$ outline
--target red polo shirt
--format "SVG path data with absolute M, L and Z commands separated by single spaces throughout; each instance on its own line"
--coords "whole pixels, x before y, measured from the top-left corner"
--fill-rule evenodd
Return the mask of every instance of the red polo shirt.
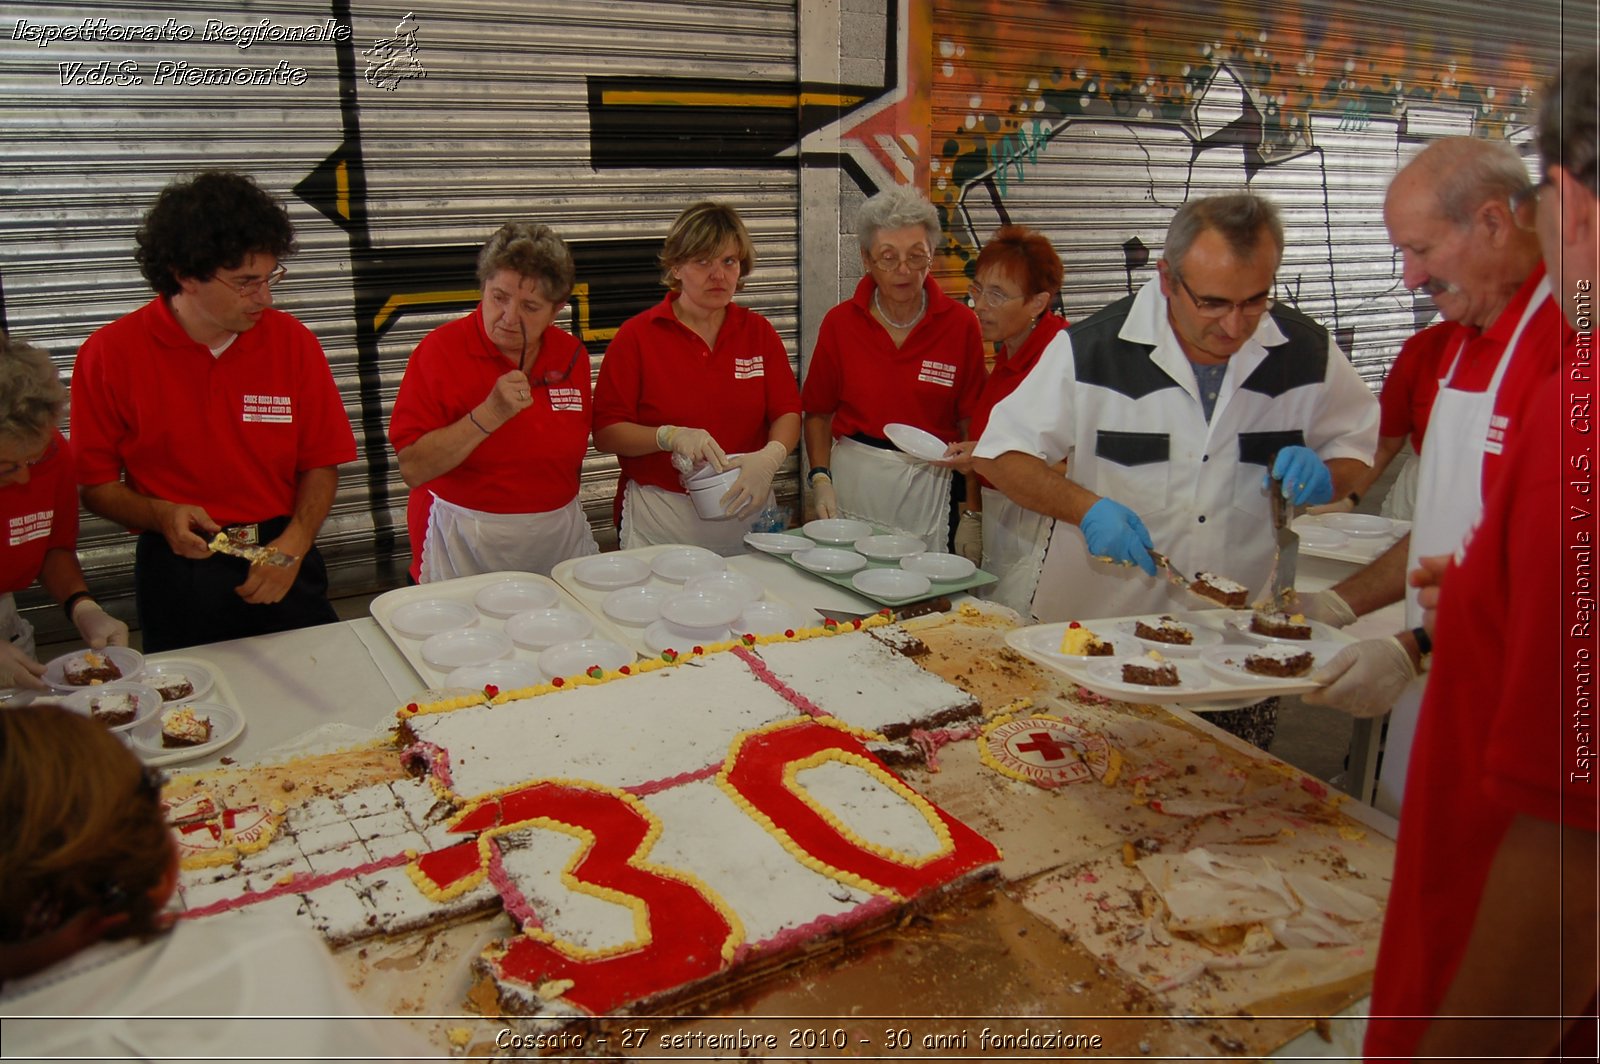
M 885 328 L 870 314 L 876 285 L 870 274 L 861 279 L 852 298 L 836 306 L 824 317 L 808 369 L 801 401 L 806 414 L 833 414 L 831 431 L 834 438 L 861 433 L 882 439 L 886 424 L 901 423 L 920 428 L 949 443 L 961 439 L 957 422 L 975 416 L 986 375 L 980 327 L 971 309 L 949 298 L 929 277 L 923 282 L 928 298 L 927 311 L 898 349 Z
M 1407 339 L 1386 374 L 1380 394 L 1381 418 L 1379 432 L 1380 437 L 1410 436 L 1413 449 L 1420 455 L 1431 409 L 1438 391 L 1441 360 L 1459 344 L 1458 326 L 1450 322 L 1440 322 L 1426 328 Z
M 29 482 L 0 486 L 0 520 L 3 524 L 4 545 L 0 552 L 0 593 L 20 591 L 30 586 L 38 576 L 46 553 L 53 549 L 75 550 L 79 524 L 79 509 L 72 453 L 69 443 L 59 430 L 53 430 L 51 450 L 30 472 Z
M 413 546 L 413 577 L 420 577 L 420 557 L 434 495 L 469 509 L 506 514 L 544 513 L 564 507 L 577 495 L 583 459 L 588 449 L 592 417 L 591 360 L 579 341 L 566 331 L 550 325 L 543 334 L 539 355 L 529 370 L 532 404 L 487 436 L 461 464 L 409 493 L 408 526 Z M 427 434 L 456 422 L 484 401 L 502 375 L 516 368 L 492 343 L 483 329 L 481 308 L 430 332 L 418 345 L 407 365 L 392 413 L 388 437 L 397 453 Z M 542 383 L 548 375 L 559 378 L 548 385 Z
M 770 425 L 784 415 L 800 412 L 799 390 L 780 337 L 765 317 L 730 303 L 713 349 L 677 319 L 670 306 L 678 294 L 670 292 L 662 302 L 623 323 L 603 357 L 594 398 L 594 430 L 620 423 L 705 428 L 727 454 L 759 451 L 768 441 Z M 680 493 L 684 491 L 667 451 L 635 457 L 620 456 L 619 497 L 628 480 Z
M 189 337 L 173 316 L 165 298 L 158 296 L 140 309 L 94 332 L 79 350 L 72 381 L 72 440 L 77 455 L 79 484 L 92 487 L 126 477 L 133 491 L 168 501 L 201 506 L 221 525 L 257 522 L 292 513 L 299 473 L 354 460 L 355 444 L 348 417 L 322 348 L 312 333 L 291 315 L 269 307 L 254 327 L 238 335 L 219 357 Z
M 1015 354 L 1007 353 L 1003 347 L 997 351 L 995 360 L 982 389 L 966 435 L 969 440 L 979 440 L 995 405 L 1014 392 L 1032 369 L 1047 346 L 1069 323 L 1063 318 L 1047 310 L 1037 321 L 1023 345 Z M 979 476 L 980 483 L 987 487 L 994 487 L 986 479 Z

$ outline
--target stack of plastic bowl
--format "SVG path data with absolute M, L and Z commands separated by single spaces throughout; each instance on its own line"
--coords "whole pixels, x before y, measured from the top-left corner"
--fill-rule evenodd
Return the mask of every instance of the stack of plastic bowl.
M 707 520 L 724 519 L 728 517 L 723 508 L 722 499 L 738 479 L 741 471 L 737 468 L 730 468 L 720 473 L 708 462 L 681 479 L 699 516 Z M 729 460 L 741 455 L 728 455 Z

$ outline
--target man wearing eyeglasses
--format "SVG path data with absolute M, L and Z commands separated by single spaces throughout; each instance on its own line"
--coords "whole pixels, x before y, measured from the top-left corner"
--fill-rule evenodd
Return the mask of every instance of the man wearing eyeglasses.
M 1266 595 L 1275 556 L 1266 479 L 1276 477 L 1295 504 L 1321 503 L 1345 492 L 1374 455 L 1378 403 L 1324 327 L 1271 298 L 1285 238 L 1278 211 L 1250 192 L 1193 200 L 1179 210 L 1169 226 L 1157 276 L 1134 294 L 1077 323 L 1054 339 L 1025 383 L 997 406 L 975 451 L 981 472 L 1020 505 L 1057 518 L 1032 609 L 1042 621 L 1130 615 L 1193 607 L 1194 600 L 1157 577 L 1151 550 L 1162 552 L 1181 573 L 1209 572 L 1243 583 L 1256 601 Z M 1264 722 L 1245 736 L 1264 747 L 1273 728 Z M 1069 479 L 1052 472 L 1048 464 L 1069 457 Z
M 146 652 L 333 622 L 324 563 L 313 543 L 337 493 L 337 465 L 355 458 L 353 435 L 322 347 L 304 324 L 273 307 L 273 285 L 287 273 L 281 261 L 296 250 L 292 225 L 285 209 L 245 175 L 212 170 L 165 188 L 137 233 L 137 261 L 157 295 L 147 305 L 92 334 L 79 351 L 72 382 L 72 433 L 84 506 L 139 533 L 135 565 L 136 600 Z M 209 551 L 208 541 L 226 527 L 235 543 L 269 547 L 290 564 L 255 564 Z

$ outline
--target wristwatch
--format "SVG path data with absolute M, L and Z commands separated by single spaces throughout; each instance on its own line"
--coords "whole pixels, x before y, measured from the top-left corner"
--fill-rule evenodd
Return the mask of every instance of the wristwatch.
M 1411 629 L 1410 633 L 1417 646 L 1419 654 L 1419 672 L 1427 670 L 1431 662 L 1431 656 L 1433 649 L 1431 637 L 1425 628 L 1419 626 Z
M 831 471 L 829 467 L 825 466 L 812 466 L 806 476 L 806 482 L 809 486 L 818 475 L 827 476 L 831 481 Z

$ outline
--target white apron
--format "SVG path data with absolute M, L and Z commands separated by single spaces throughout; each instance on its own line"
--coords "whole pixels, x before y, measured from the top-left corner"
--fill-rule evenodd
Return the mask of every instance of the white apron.
M 1411 521 L 1416 511 L 1418 476 L 1421 465 L 1420 455 L 1404 454 L 1395 460 L 1402 463 L 1382 503 L 1379 515 L 1394 520 Z
M 1464 392 L 1446 384 L 1465 345 L 1465 339 L 1440 375 L 1440 388 L 1431 410 L 1419 474 L 1415 514 L 1408 551 L 1407 574 L 1416 568 L 1420 557 L 1455 554 L 1482 513 L 1482 468 L 1497 393 L 1525 328 L 1550 294 L 1548 279 L 1535 289 L 1485 392 Z M 1378 779 L 1374 806 L 1398 817 L 1426 680 L 1425 674 L 1414 679 L 1399 695 L 1389 718 L 1382 777 Z M 1405 595 L 1405 623 L 1408 629 L 1420 626 L 1422 618 L 1418 589 L 1408 586 Z
M 0 594 L 0 638 L 9 641 L 30 658 L 36 658 L 36 648 L 33 628 L 27 620 L 21 617 L 11 593 Z M 0 687 L 0 697 L 15 704 L 21 704 L 31 701 L 34 695 L 33 691 Z
M 981 596 L 1015 610 L 1028 624 L 1032 619 L 1031 606 L 1054 521 L 1047 516 L 1022 507 L 995 488 L 982 487 L 983 551 L 982 568 L 1000 577 L 998 582 L 976 592 Z
M 641 484 L 629 480 L 624 491 L 619 546 L 624 550 L 663 544 L 688 544 L 700 546 L 727 557 L 745 553 L 744 538 L 760 510 L 743 520 L 732 518 L 708 519 L 700 517 L 688 495 Z M 775 508 L 775 497 L 770 492 L 764 507 Z
M 839 502 L 840 516 L 866 521 L 877 527 L 922 538 L 928 551 L 948 552 L 951 469 L 930 465 L 897 450 L 879 449 L 844 437 L 834 438 L 830 464 L 831 475 Z
M 558 510 L 529 514 L 504 514 L 479 511 L 457 505 L 433 495 L 420 567 L 420 583 L 425 583 L 501 571 L 527 572 L 548 576 L 553 567 L 565 559 L 597 554 L 599 550 L 577 498 Z

